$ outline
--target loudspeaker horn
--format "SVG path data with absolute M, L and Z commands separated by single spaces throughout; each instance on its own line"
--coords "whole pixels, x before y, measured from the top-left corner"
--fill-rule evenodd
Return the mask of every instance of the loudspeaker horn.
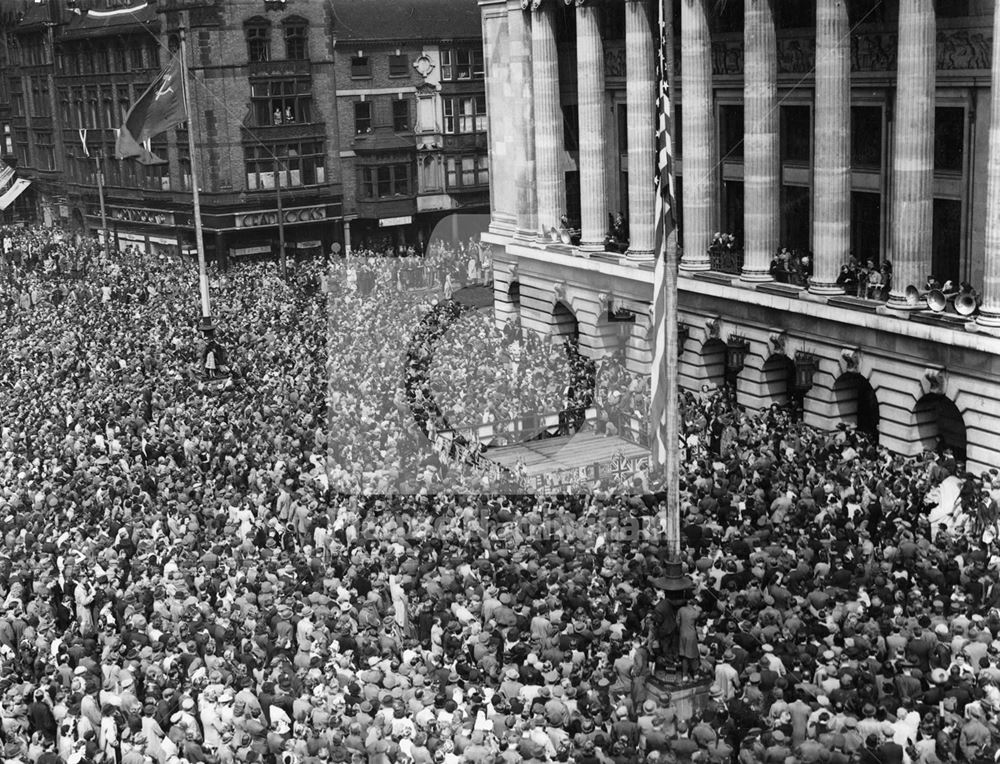
M 967 293 L 963 293 L 955 298 L 955 309 L 957 313 L 963 316 L 968 316 L 973 314 L 977 308 L 977 302 L 975 297 L 971 294 Z
M 571 237 L 569 232 L 564 230 L 561 234 L 560 238 L 561 238 L 562 243 L 567 245 L 571 244 Z
M 905 289 L 905 299 L 907 304 L 911 306 L 915 306 L 919 303 L 920 295 L 919 291 L 916 286 L 910 285 Z
M 941 290 L 935 289 L 929 292 L 926 296 L 927 305 L 933 312 L 941 312 L 945 310 L 947 304 L 947 300 L 944 294 Z

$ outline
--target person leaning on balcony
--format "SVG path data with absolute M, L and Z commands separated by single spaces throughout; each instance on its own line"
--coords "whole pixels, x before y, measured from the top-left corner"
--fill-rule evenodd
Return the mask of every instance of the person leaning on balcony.
M 770 266 L 770 274 L 778 283 L 787 283 L 789 274 L 789 264 L 790 254 L 786 248 L 782 248 L 775 256 L 772 260 Z
M 869 299 L 880 299 L 884 286 L 883 275 L 882 271 L 877 268 L 872 260 L 867 260 L 867 269 L 866 296 Z
M 855 294 L 857 290 L 859 282 L 859 275 L 856 262 L 853 257 L 850 263 L 841 266 L 841 270 L 836 283 L 843 288 L 846 294 L 851 295 Z
M 618 212 L 612 220 L 609 213 L 609 224 L 608 245 L 610 249 L 620 252 L 625 252 L 629 244 L 629 238 L 628 225 L 622 213 Z

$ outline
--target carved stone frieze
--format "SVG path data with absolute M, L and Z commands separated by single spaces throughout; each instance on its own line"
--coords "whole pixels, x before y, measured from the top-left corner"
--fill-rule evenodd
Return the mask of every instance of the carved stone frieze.
M 851 347 L 849 348 L 842 348 L 840 356 L 840 361 L 841 373 L 860 373 L 861 355 L 861 350 L 857 347 Z
M 926 368 L 921 382 L 922 388 L 924 394 L 935 394 L 940 395 L 944 394 L 947 381 L 947 370 L 942 367 Z
M 974 29 L 942 29 L 937 34 L 937 67 L 939 71 L 990 70 L 992 62 L 992 34 Z M 850 43 L 851 72 L 860 73 L 895 72 L 897 64 L 897 33 L 874 31 L 853 34 Z M 784 37 L 778 39 L 776 55 L 779 74 L 807 74 L 813 71 L 815 64 L 815 40 L 811 38 Z M 742 75 L 744 67 L 744 43 L 742 39 L 715 40 L 712 44 L 712 69 L 715 76 Z
M 608 78 L 626 78 L 626 53 L 624 45 L 605 44 L 604 49 L 604 54 L 605 76 Z

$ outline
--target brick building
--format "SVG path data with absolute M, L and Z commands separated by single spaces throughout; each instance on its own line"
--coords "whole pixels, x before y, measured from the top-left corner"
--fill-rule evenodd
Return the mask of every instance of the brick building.
M 485 87 L 481 21 L 475 0 L 411 0 L 404 2 L 345 0 L 335 3 L 332 28 L 340 125 L 345 227 L 354 245 L 390 243 L 422 245 L 442 221 L 448 235 L 465 237 L 488 221 L 489 193 Z
M 13 43 L 13 33 L 22 16 L 26 6 L 25 0 L 0 0 L 0 72 L 7 71 L 10 64 L 10 49 Z M 0 161 L 9 166 L 16 164 L 11 123 L 11 106 L 7 78 L 0 75 Z M 0 221 L 5 222 L 17 219 L 23 212 L 23 206 L 27 200 L 17 200 L 8 210 L 0 211 Z M 0 191 L 7 189 L 5 185 L 0 187 Z
M 336 104 L 329 4 L 275 0 L 163 0 L 146 3 L 124 0 L 80 0 L 76 14 L 61 0 L 28 4 L 13 33 L 12 66 L 8 69 L 14 149 L 19 175 L 33 179 L 32 198 L 37 219 L 100 227 L 96 174 L 99 165 L 104 171 L 109 226 L 120 242 L 136 242 L 149 249 L 181 247 L 190 252 L 194 242 L 190 192 L 191 166 L 185 127 L 157 137 L 151 149 L 167 163 L 151 167 L 113 159 L 114 129 L 179 44 L 180 29 L 187 30 L 191 94 L 206 247 L 210 259 L 261 255 L 277 250 L 279 193 L 289 254 L 325 251 L 343 239 Z

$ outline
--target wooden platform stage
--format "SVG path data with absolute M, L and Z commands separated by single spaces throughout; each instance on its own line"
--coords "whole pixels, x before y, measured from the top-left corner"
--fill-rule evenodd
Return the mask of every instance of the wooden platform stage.
M 511 469 L 519 460 L 523 463 L 526 475 L 532 477 L 540 474 L 579 470 L 596 464 L 609 464 L 623 456 L 627 461 L 649 456 L 649 450 L 614 436 L 606 437 L 587 428 L 575 435 L 557 437 L 486 449 L 486 458 Z

